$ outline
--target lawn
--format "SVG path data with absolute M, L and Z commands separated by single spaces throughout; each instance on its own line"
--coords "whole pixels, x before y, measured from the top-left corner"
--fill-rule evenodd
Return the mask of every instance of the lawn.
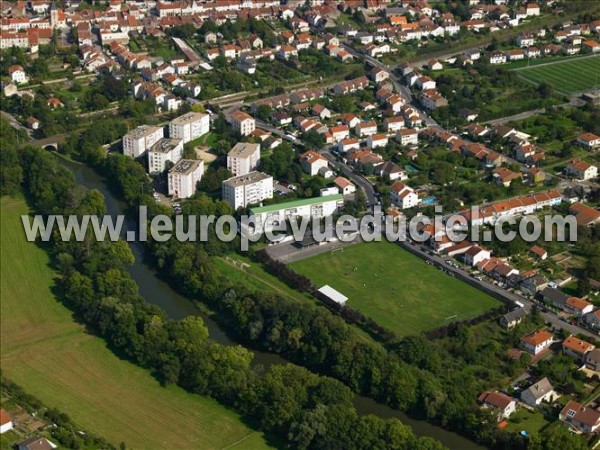
M 516 432 L 526 431 L 530 434 L 534 433 L 538 433 L 547 426 L 548 426 L 550 422 L 546 420 L 542 412 L 538 411 L 531 411 L 523 407 L 520 407 L 517 412 L 512 415 L 509 420 L 509 424 L 506 429 L 507 431 Z
M 268 448 L 264 436 L 243 424 L 239 416 L 210 399 L 188 393 L 174 386 L 164 388 L 145 370 L 116 356 L 106 348 L 104 341 L 85 332 L 84 328 L 73 321 L 70 311 L 56 300 L 52 292 L 55 274 L 48 265 L 48 256 L 44 251 L 25 240 L 19 215 L 27 213 L 27 206 L 23 200 L 4 197 L 0 200 L 1 218 L 1 261 L 2 274 L 0 282 L 1 310 L 1 362 L 3 373 L 49 407 L 56 407 L 67 414 L 81 427 L 107 439 L 116 445 L 124 441 L 128 448 L 155 448 L 202 449 L 230 447 L 246 448 L 245 441 L 252 448 Z
M 435 328 L 453 321 L 469 319 L 500 305 L 497 300 L 425 263 L 424 261 L 393 243 L 384 241 L 377 243 L 363 243 L 345 247 L 343 251 L 329 252 L 291 264 L 293 269 L 309 278 L 319 286 L 328 284 L 348 297 L 348 305 L 371 318 L 381 325 L 401 336 L 414 334 Z
M 562 61 L 546 65 L 531 67 L 527 67 L 516 70 L 519 76 L 527 81 L 537 85 L 543 82 L 547 82 L 553 86 L 555 90 L 567 95 L 588 90 L 598 86 L 600 82 L 600 55 L 587 58 L 580 58 Z

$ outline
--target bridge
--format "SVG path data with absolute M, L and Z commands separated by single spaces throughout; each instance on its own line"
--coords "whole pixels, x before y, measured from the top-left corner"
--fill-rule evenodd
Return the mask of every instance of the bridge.
M 41 147 L 45 149 L 57 151 L 60 144 L 63 144 L 66 140 L 66 134 L 61 134 L 37 140 L 29 141 L 23 144 L 23 146 L 32 146 Z

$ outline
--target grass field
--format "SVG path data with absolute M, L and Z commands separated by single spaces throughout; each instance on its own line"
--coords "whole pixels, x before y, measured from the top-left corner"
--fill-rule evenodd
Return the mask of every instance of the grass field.
M 572 59 L 531 67 L 526 67 L 516 70 L 519 76 L 525 80 L 537 85 L 543 82 L 547 82 L 552 85 L 555 90 L 566 95 L 570 95 L 574 93 L 588 90 L 600 84 L 600 55 L 597 56 Z
M 319 286 L 328 284 L 348 297 L 348 305 L 371 318 L 381 325 L 393 331 L 400 336 L 414 334 L 441 326 L 452 321 L 469 319 L 499 305 L 499 302 L 476 289 L 436 269 L 397 245 L 385 241 L 377 243 L 363 243 L 345 247 L 343 252 L 329 252 L 291 264 L 293 269 L 306 276 Z
M 23 200 L 3 197 L 0 201 L 1 219 L 1 275 L 0 285 L 1 307 L 1 366 L 5 375 L 50 407 L 56 407 L 65 412 L 81 427 L 105 438 L 117 445 L 123 440 L 129 448 L 141 449 L 166 448 L 189 449 L 229 448 L 260 449 L 268 447 L 263 435 L 248 428 L 235 413 L 226 409 L 211 399 L 188 393 L 174 386 L 163 388 L 147 371 L 119 358 L 106 348 L 104 341 L 86 333 L 83 327 L 74 322 L 69 310 L 56 300 L 51 291 L 54 273 L 48 265 L 48 256 L 44 251 L 25 240 L 19 216 L 28 210 Z

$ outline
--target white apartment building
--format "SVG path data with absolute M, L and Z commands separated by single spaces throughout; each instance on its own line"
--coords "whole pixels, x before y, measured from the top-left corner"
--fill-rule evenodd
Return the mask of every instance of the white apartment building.
M 251 208 L 250 213 L 258 230 L 265 232 L 288 220 L 319 218 L 327 217 L 333 215 L 343 204 L 343 194 L 334 194 L 318 197 L 298 200 L 261 207 Z
M 227 156 L 227 169 L 235 176 L 239 176 L 246 175 L 255 170 L 258 166 L 260 159 L 260 144 L 239 142 L 231 149 Z
M 171 121 L 169 125 L 169 134 L 171 138 L 181 139 L 184 144 L 193 140 L 209 132 L 210 128 L 210 116 L 207 114 L 193 112 L 189 112 Z
M 171 195 L 175 198 L 190 198 L 196 191 L 196 186 L 204 173 L 204 160 L 192 160 L 182 159 L 169 170 L 168 177 L 168 194 Z
M 157 127 L 145 125 L 141 125 L 130 132 L 123 136 L 122 141 L 123 151 L 124 155 L 136 158 L 143 154 L 160 139 L 164 138 L 164 131 L 163 127 Z
M 149 148 L 148 153 L 148 170 L 150 174 L 164 172 L 166 163 L 169 161 L 176 164 L 182 157 L 183 153 L 183 141 L 180 139 L 166 138 L 162 138 Z
M 247 206 L 251 204 L 257 204 L 264 200 L 273 198 L 273 177 L 262 172 L 254 171 L 245 175 L 233 177 L 223 181 L 222 186 L 222 196 L 223 200 L 231 204 L 234 209 Z
M 236 111 L 231 114 L 230 118 L 230 122 L 235 131 L 241 135 L 244 136 L 250 135 L 256 128 L 256 123 L 254 118 L 248 114 L 244 112 L 240 111 Z

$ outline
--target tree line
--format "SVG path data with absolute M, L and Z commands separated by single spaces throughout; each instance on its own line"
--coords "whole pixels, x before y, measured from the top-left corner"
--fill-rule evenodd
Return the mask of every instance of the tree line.
M 164 383 L 177 383 L 191 392 L 210 396 L 247 417 L 261 429 L 278 437 L 288 446 L 295 448 L 409 448 L 438 449 L 444 446 L 430 438 L 416 438 L 409 428 L 396 419 L 384 420 L 375 416 L 359 416 L 352 404 L 354 393 L 339 381 L 292 364 L 275 365 L 265 368 L 252 365 L 253 353 L 240 346 L 224 346 L 209 340 L 207 329 L 200 317 L 188 317 L 179 321 L 169 319 L 161 309 L 146 302 L 139 294 L 137 285 L 123 267 L 134 262 L 131 250 L 125 242 L 97 242 L 90 234 L 81 242 L 63 242 L 57 235 L 45 246 L 60 277 L 57 282 L 61 299 L 92 332 L 104 338 L 113 351 L 152 371 Z M 56 161 L 54 156 L 39 149 L 27 148 L 20 152 L 19 164 L 23 171 L 23 188 L 29 203 L 35 213 L 45 215 L 51 214 L 102 215 L 106 210 L 102 194 L 94 190 L 86 191 L 76 184 L 71 173 Z M 186 290 L 193 290 L 202 282 L 202 291 L 208 291 L 208 281 L 221 285 L 215 273 L 209 273 L 210 263 L 205 249 L 197 246 L 186 255 L 179 254 L 171 263 L 172 271 L 181 270 L 187 274 L 192 267 L 198 273 L 183 285 Z M 144 173 L 137 169 L 138 164 L 122 156 L 106 157 L 101 164 L 104 173 L 115 174 L 120 189 L 136 186 L 126 198 L 132 203 L 143 200 L 145 194 L 138 188 Z M 232 286 L 224 294 L 223 303 L 237 303 L 237 294 Z M 215 296 L 220 293 L 216 289 L 211 295 Z

